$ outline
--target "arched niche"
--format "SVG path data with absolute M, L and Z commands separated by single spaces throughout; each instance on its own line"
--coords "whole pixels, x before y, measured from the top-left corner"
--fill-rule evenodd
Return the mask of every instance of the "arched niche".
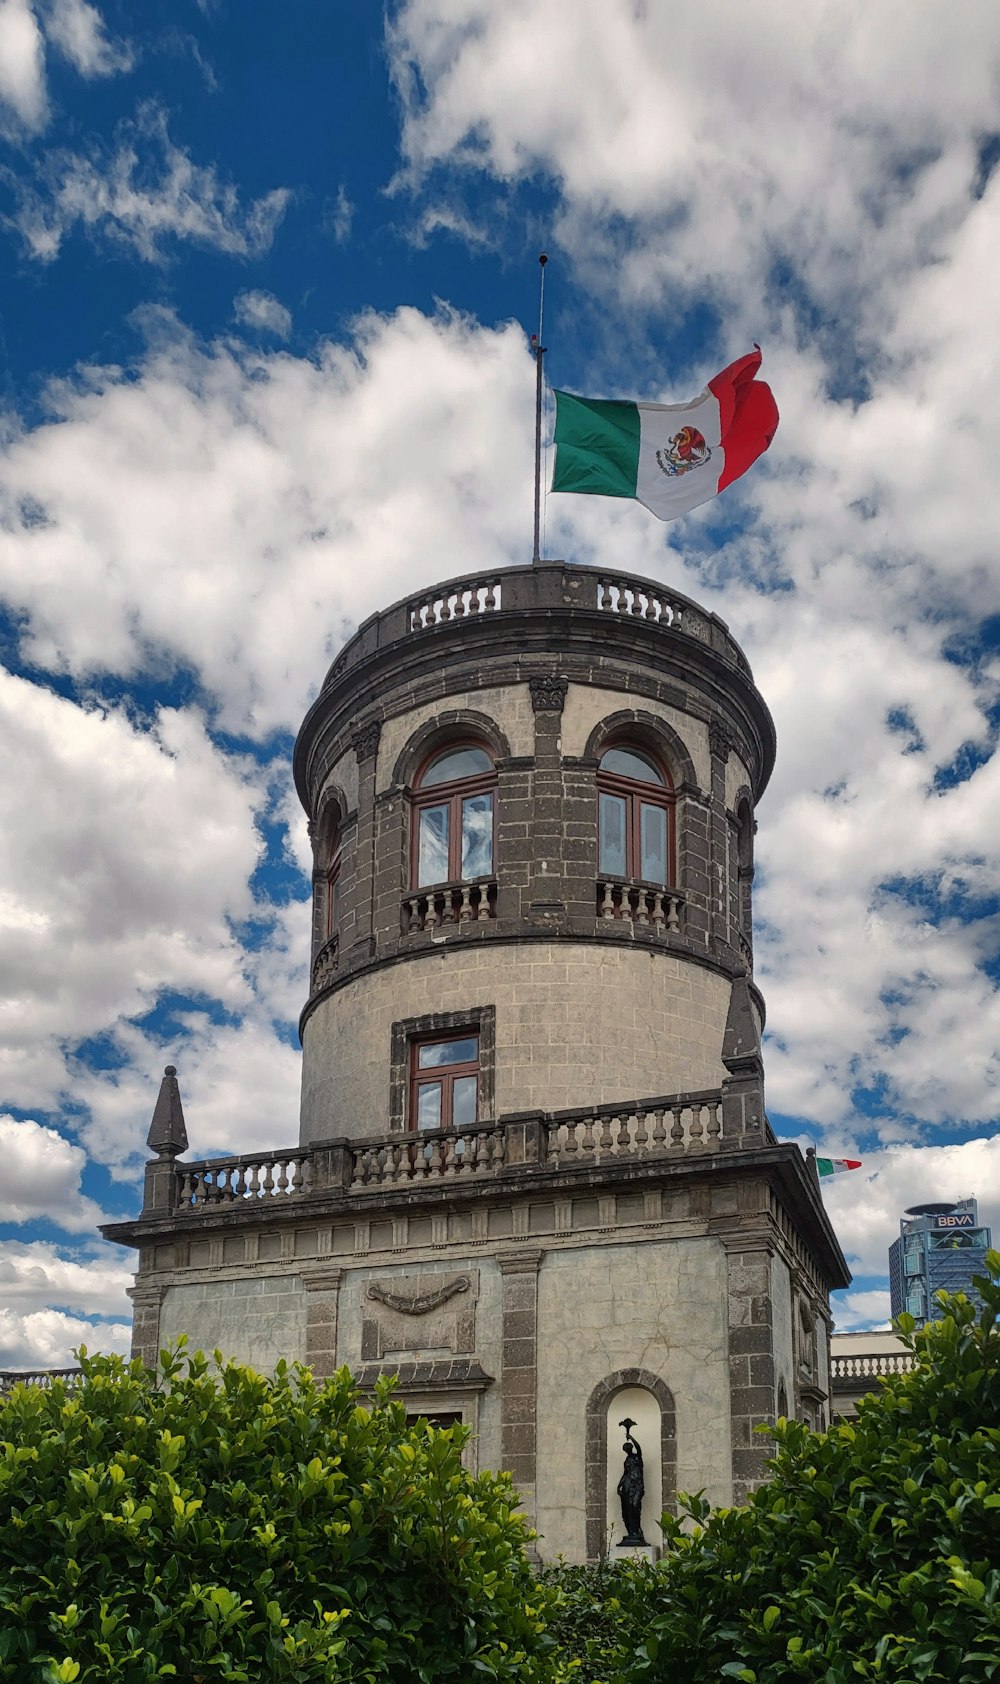
M 623 1533 L 620 1504 L 616 1489 L 625 1462 L 621 1448 L 625 1433 L 618 1423 L 627 1416 L 638 1423 L 632 1430 L 643 1451 L 645 1488 L 641 1517 L 648 1543 L 657 1545 L 662 1541 L 658 1521 L 662 1512 L 673 1507 L 676 1488 L 676 1412 L 672 1392 L 658 1376 L 639 1368 L 620 1370 L 602 1379 L 591 1394 L 586 1411 L 586 1536 L 588 1559 L 597 1560 L 608 1554 L 614 1558 Z

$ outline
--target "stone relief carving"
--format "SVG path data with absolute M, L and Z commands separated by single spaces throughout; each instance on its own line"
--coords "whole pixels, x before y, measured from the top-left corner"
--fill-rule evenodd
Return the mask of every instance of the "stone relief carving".
M 361 1358 L 367 1362 L 380 1360 L 386 1352 L 422 1352 L 448 1350 L 457 1355 L 475 1352 L 475 1319 L 479 1285 L 478 1269 L 450 1275 L 428 1272 L 407 1277 L 398 1275 L 369 1281 L 362 1297 Z
M 529 688 L 533 712 L 552 711 L 562 712 L 568 688 L 568 680 L 556 675 L 537 675 L 529 679 Z
M 720 758 L 725 764 L 736 745 L 733 734 L 729 727 L 720 720 L 714 719 L 709 724 L 709 745 L 712 756 Z
M 374 756 L 377 750 L 382 728 L 381 721 L 376 718 L 370 718 L 355 726 L 351 734 L 351 743 L 359 763 Z

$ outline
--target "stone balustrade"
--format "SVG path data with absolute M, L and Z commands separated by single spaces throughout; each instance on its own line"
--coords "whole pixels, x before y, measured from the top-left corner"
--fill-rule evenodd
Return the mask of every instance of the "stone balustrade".
M 831 1381 L 836 1382 L 850 1382 L 856 1380 L 865 1380 L 908 1373 L 913 1369 L 915 1362 L 913 1354 L 907 1351 L 896 1353 L 889 1352 L 836 1356 L 831 1357 Z
M 275 1153 L 245 1155 L 176 1165 L 178 1208 L 199 1209 L 243 1199 L 284 1198 L 300 1197 L 308 1189 L 310 1151 L 306 1148 L 295 1148 Z
M 464 1179 L 503 1169 L 506 1159 L 506 1132 L 502 1124 L 480 1124 L 452 1130 L 423 1131 L 418 1134 L 396 1135 L 354 1149 L 352 1185 L 367 1187 L 396 1185 L 443 1178 Z
M 492 575 L 464 581 L 457 581 L 443 587 L 433 589 L 427 596 L 412 600 L 408 607 L 409 630 L 419 630 L 484 613 L 500 610 L 502 603 L 502 585 L 499 577 Z
M 633 1106 L 601 1106 L 591 1110 L 557 1113 L 545 1123 L 545 1160 L 560 1166 L 603 1162 L 612 1158 L 685 1154 L 718 1149 L 721 1137 L 721 1092 L 639 1102 Z
M 80 1381 L 82 1370 L 75 1368 L 64 1368 L 21 1371 L 17 1370 L 0 1370 L 0 1394 L 10 1391 L 18 1383 L 47 1390 L 56 1381 L 63 1381 L 71 1388 Z
M 334 979 L 338 966 L 339 936 L 336 932 L 325 941 L 318 951 L 312 963 L 311 978 L 311 992 L 316 993 Z
M 776 1140 L 767 1122 L 745 1141 L 733 1134 L 731 1121 L 724 1136 L 722 1089 L 562 1111 L 519 1113 L 461 1128 L 386 1135 L 370 1140 L 333 1139 L 305 1147 L 193 1162 L 158 1159 L 148 1166 L 146 1214 L 195 1215 L 244 1200 L 304 1201 L 391 1186 L 454 1182 L 510 1171 L 526 1173 L 589 1167 L 612 1159 L 665 1160 L 753 1145 L 774 1145 Z
M 536 566 L 506 568 L 479 575 L 463 575 L 436 586 L 421 596 L 406 598 L 367 619 L 340 652 L 325 677 L 324 692 L 351 670 L 391 645 L 463 622 L 474 622 L 486 614 L 501 613 L 506 617 L 538 613 L 587 612 L 645 624 L 653 634 L 677 634 L 694 640 L 720 654 L 729 663 L 749 676 L 749 666 L 723 620 L 679 593 L 642 578 L 556 562 L 544 562 Z
M 439 925 L 469 922 L 487 922 L 495 917 L 498 887 L 496 878 L 446 884 L 411 892 L 402 899 L 402 927 L 404 933 L 433 929 Z
M 677 890 L 604 877 L 597 880 L 597 916 L 603 920 L 620 919 L 631 920 L 636 926 L 649 928 L 656 932 L 679 932 L 680 918 L 684 902 L 683 897 Z

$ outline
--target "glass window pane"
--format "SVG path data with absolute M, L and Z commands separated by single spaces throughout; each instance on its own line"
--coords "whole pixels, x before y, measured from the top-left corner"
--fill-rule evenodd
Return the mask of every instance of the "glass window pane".
M 626 851 L 625 840 L 626 806 L 624 798 L 601 792 L 599 800 L 599 868 L 601 872 L 613 876 L 623 877 L 626 873 Z
M 423 1069 L 436 1068 L 448 1065 L 475 1062 L 478 1057 L 478 1038 L 474 1035 L 436 1043 L 424 1043 L 418 1047 L 418 1068 Z
M 461 876 L 464 880 L 491 875 L 493 870 L 493 796 L 491 792 L 465 798 L 462 803 L 462 849 Z
M 441 1128 L 442 1084 L 437 1082 L 420 1085 L 416 1091 L 417 1108 L 416 1125 L 418 1130 Z
M 449 808 L 446 804 L 422 809 L 419 815 L 419 833 L 417 887 L 448 881 L 448 854 Z
M 432 761 L 420 780 L 420 787 L 431 787 L 444 783 L 492 772 L 494 764 L 485 750 L 474 747 L 465 747 L 445 751 Z
M 640 806 L 640 830 L 641 852 L 640 875 L 643 880 L 665 885 L 667 881 L 667 815 L 664 809 L 642 802 Z
M 453 1123 L 456 1128 L 476 1123 L 477 1117 L 478 1079 L 474 1075 L 455 1078 L 453 1085 Z
M 654 783 L 663 786 L 665 781 L 661 773 L 652 761 L 645 756 L 632 749 L 624 748 L 611 748 L 600 759 L 600 769 L 609 772 L 641 782 Z

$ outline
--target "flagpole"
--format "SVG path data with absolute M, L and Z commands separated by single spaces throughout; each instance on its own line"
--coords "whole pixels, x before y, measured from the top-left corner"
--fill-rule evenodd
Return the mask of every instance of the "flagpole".
M 546 253 L 539 255 L 540 275 L 539 318 L 538 334 L 533 336 L 536 364 L 535 447 L 534 516 L 534 535 L 532 565 L 537 565 L 540 561 L 541 452 L 543 375 L 542 360 L 546 349 L 542 342 L 545 266 L 548 260 Z

